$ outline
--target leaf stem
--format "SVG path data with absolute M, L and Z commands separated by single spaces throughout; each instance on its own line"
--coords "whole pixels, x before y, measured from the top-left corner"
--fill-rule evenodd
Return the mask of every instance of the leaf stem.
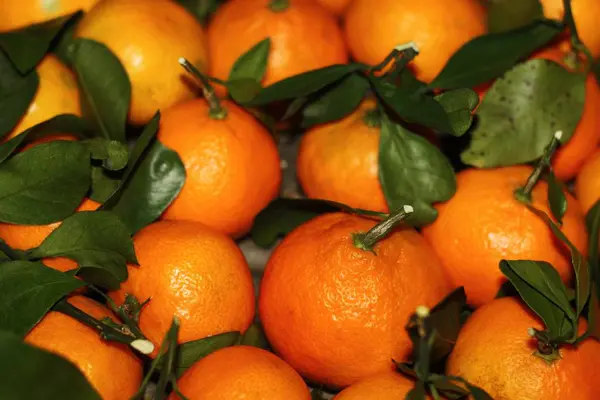
M 434 400 L 441 400 L 440 394 L 439 393 L 437 389 L 433 383 L 429 383 L 428 386 L 430 390 L 432 396 Z
M 209 104 L 210 108 L 209 114 L 211 118 L 218 120 L 224 120 L 227 116 L 227 111 L 222 106 L 219 99 L 214 90 L 210 82 L 210 79 L 201 72 L 192 64 L 188 60 L 182 57 L 179 60 L 180 65 L 193 76 L 199 80 L 202 85 L 203 94 Z
M 525 185 L 515 191 L 515 195 L 518 200 L 529 205 L 531 202 L 531 192 L 539 180 L 546 168 L 549 167 L 552 156 L 560 144 L 560 140 L 562 136 L 562 131 L 557 131 L 554 135 L 550 143 L 544 151 L 544 153 L 538 162 L 535 168 L 527 180 Z
M 584 54 L 586 58 L 587 62 L 586 69 L 586 76 L 591 68 L 594 61 L 594 59 L 591 53 L 588 48 L 584 45 L 579 36 L 572 13 L 571 0 L 563 0 L 564 15 L 563 19 L 569 28 L 570 32 L 570 37 L 572 46 L 576 51 Z
M 384 238 L 391 233 L 392 230 L 403 220 L 414 211 L 413 207 L 409 205 L 405 205 L 397 211 L 393 213 L 386 219 L 382 221 L 365 233 L 353 233 L 353 244 L 360 249 L 373 252 L 373 248 L 378 241 Z

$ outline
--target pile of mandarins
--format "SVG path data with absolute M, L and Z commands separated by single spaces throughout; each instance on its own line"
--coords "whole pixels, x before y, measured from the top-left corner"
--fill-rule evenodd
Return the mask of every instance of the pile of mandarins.
M 486 32 L 486 9 L 479 0 L 227 0 L 218 6 L 205 25 L 175 0 L 4 0 L 0 2 L 0 31 L 11 31 L 82 9 L 85 13 L 74 29 L 74 36 L 101 42 L 118 58 L 130 79 L 132 91 L 128 123 L 138 127 L 148 122 L 156 110 L 162 111 L 157 139 L 178 154 L 187 172 L 184 187 L 158 220 L 139 230 L 133 238 L 138 265 L 128 265 L 128 279 L 108 295 L 118 306 L 129 296 L 146 301 L 139 318 L 139 329 L 154 346 L 149 362 L 123 344 L 102 340 L 95 330 L 57 311 L 51 311 L 23 338 L 26 343 L 58 354 L 75 364 L 104 400 L 130 399 L 137 391 L 175 316 L 180 322 L 178 343 L 192 342 L 228 332 L 245 332 L 258 319 L 268 341 L 268 350 L 239 344 L 218 350 L 193 363 L 178 380 L 168 399 L 311 399 L 310 387 L 329 392 L 338 400 L 403 399 L 415 386 L 415 378 L 398 372 L 396 363 L 413 359 L 414 344 L 405 326 L 418 307 L 433 308 L 454 290 L 463 286 L 472 315 L 465 321 L 442 372 L 463 378 L 498 400 L 600 399 L 600 343 L 593 338 L 559 346 L 559 359 L 549 361 L 533 353 L 539 348 L 528 332 L 545 330 L 542 320 L 518 297 L 496 297 L 507 280 L 497 265 L 504 259 L 550 262 L 564 283 L 575 288 L 571 252 L 543 219 L 513 195 L 535 171 L 532 165 L 464 169 L 457 173 L 456 192 L 450 200 L 436 204 L 437 219 L 419 230 L 401 222 L 366 244 L 365 234 L 381 227 L 380 219 L 346 212 L 325 213 L 300 224 L 279 242 L 264 267 L 257 298 L 250 268 L 237 242 L 248 234 L 257 215 L 280 195 L 283 167 L 275 137 L 253 112 L 230 99 L 223 84 L 237 59 L 267 36 L 272 40 L 262 84 L 263 88 L 302 73 L 351 61 L 377 65 L 398 44 L 414 41 L 420 53 L 409 65 L 418 80 L 431 82 L 461 46 Z M 379 105 L 368 97 L 349 116 L 302 131 L 296 165 L 297 179 L 306 197 L 334 201 L 387 216 L 390 211 L 379 178 L 378 156 L 381 127 L 368 118 Z M 574 182 L 559 229 L 582 256 L 591 255 L 585 215 L 600 198 L 600 88 L 591 72 L 586 82 L 584 111 L 570 141 L 558 149 L 550 165 L 560 182 Z M 52 54 L 38 63 L 39 88 L 27 112 L 4 140 L 59 114 L 82 115 L 78 83 L 69 67 Z M 595 57 L 600 56 L 600 2 L 572 1 L 581 40 Z M 59 223 L 48 225 L 0 224 L 0 237 L 10 248 L 25 250 L 38 247 Z M 102 304 L 78 290 L 67 301 L 97 319 L 116 317 Z M 551 216 L 548 182 L 540 180 L 531 191 L 531 205 Z M 561 41 L 531 56 L 566 64 L 570 43 Z M 177 61 L 183 56 L 215 86 L 203 93 Z M 43 258 L 46 266 L 67 273 L 78 268 L 76 262 L 65 257 Z M 544 16 L 561 19 L 564 12 L 561 0 L 542 0 Z M 79 140 L 62 133 L 30 144 L 24 150 L 48 140 Z M 77 210 L 90 212 L 102 205 L 86 198 Z M 580 318 L 580 333 L 596 322 Z M 428 389 L 427 398 L 442 398 Z

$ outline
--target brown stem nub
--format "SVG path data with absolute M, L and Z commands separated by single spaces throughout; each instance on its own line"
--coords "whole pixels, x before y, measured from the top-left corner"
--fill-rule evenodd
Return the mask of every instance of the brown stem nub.
M 286 10 L 289 6 L 289 0 L 271 0 L 268 6 L 271 11 L 276 12 L 281 12 Z
M 537 342 L 537 348 L 534 354 L 544 360 L 549 365 L 558 360 L 562 358 L 560 354 L 559 347 L 556 343 L 551 343 L 550 337 L 546 331 L 541 331 L 534 328 L 528 328 L 528 335 L 532 338 Z
M 220 101 L 211 84 L 209 79 L 185 58 L 181 57 L 179 60 L 180 65 L 188 72 L 200 81 L 202 86 L 203 94 L 208 103 L 209 103 L 210 109 L 209 113 L 211 118 L 219 120 L 225 119 L 227 116 L 227 111 L 221 106 Z
M 405 205 L 397 211 L 393 213 L 386 219 L 382 221 L 365 233 L 357 233 L 353 234 L 353 243 L 357 248 L 368 251 L 372 251 L 376 243 L 390 234 L 393 229 L 403 220 L 414 211 L 413 207 L 409 205 Z
M 553 137 L 550 143 L 546 148 L 543 154 L 532 173 L 528 178 L 525 185 L 515 191 L 515 195 L 519 201 L 527 204 L 531 203 L 531 192 L 541 177 L 546 168 L 550 166 L 552 156 L 560 144 L 560 140 L 562 136 L 562 131 L 557 131 Z

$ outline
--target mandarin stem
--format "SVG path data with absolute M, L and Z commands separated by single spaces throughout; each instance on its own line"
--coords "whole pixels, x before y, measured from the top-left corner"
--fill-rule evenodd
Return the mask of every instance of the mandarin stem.
M 382 221 L 365 233 L 357 233 L 353 234 L 353 242 L 356 247 L 363 250 L 372 251 L 376 243 L 384 238 L 391 233 L 392 230 L 403 220 L 414 211 L 413 207 L 409 205 L 405 205 L 393 213 L 386 219 Z
M 181 57 L 179 60 L 180 65 L 189 73 L 200 81 L 202 85 L 203 95 L 209 104 L 210 108 L 209 114 L 211 118 L 218 120 L 226 119 L 227 115 L 227 111 L 222 106 L 219 99 L 210 83 L 210 80 L 192 64 L 185 58 Z

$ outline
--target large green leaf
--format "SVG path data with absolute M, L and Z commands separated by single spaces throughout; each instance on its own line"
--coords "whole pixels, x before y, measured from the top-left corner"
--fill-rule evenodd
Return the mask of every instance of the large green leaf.
M 19 73 L 3 51 L 0 51 L 0 138 L 11 132 L 25 113 L 33 99 L 38 87 L 39 79 L 37 72 L 34 70 L 24 76 Z
M 263 105 L 277 101 L 291 99 L 309 95 L 318 91 L 340 80 L 350 74 L 368 68 L 367 66 L 359 64 L 344 64 L 342 65 L 335 65 L 299 74 L 275 83 L 263 89 L 249 104 L 254 106 Z
M 86 118 L 93 122 L 98 132 L 106 138 L 125 142 L 125 126 L 131 98 L 131 87 L 127 73 L 119 61 L 105 45 L 89 39 L 78 39 L 73 42 L 72 62 L 81 90 L 82 109 Z
M 487 3 L 488 27 L 488 31 L 494 33 L 509 31 L 526 26 L 543 17 L 543 9 L 540 0 L 495 0 Z
M 74 214 L 64 220 L 61 225 L 46 238 L 38 248 L 32 250 L 28 255 L 35 260 L 48 257 L 67 257 L 77 261 L 84 274 L 86 268 L 94 268 L 93 275 L 96 278 L 100 276 L 108 276 L 100 282 L 89 282 L 112 288 L 127 279 L 127 273 L 126 262 L 137 263 L 132 241 L 127 227 L 116 215 L 108 211 L 82 211 Z
M 504 166 L 530 162 L 539 158 L 557 131 L 562 131 L 561 143 L 565 143 L 570 139 L 580 119 L 585 99 L 585 75 L 570 73 L 555 62 L 541 59 L 534 59 L 517 66 L 498 79 L 488 91 L 477 111 L 479 123 L 472 132 L 472 140 L 469 147 L 461 155 L 462 160 L 467 164 L 482 168 Z
M 267 64 L 271 43 L 270 38 L 265 38 L 239 57 L 233 65 L 228 78 L 229 81 L 240 79 L 251 79 L 257 82 L 261 82 L 266 72 Z
M 68 274 L 54 270 L 38 262 L 20 261 L 11 261 L 0 264 L 0 330 L 10 331 L 18 335 L 25 335 L 50 309 L 59 299 L 79 288 L 84 286 L 84 282 Z
M 379 154 L 379 176 L 383 191 L 390 209 L 395 210 L 406 204 L 413 206 L 414 212 L 405 221 L 419 227 L 431 223 L 437 216 L 437 211 L 432 207 L 433 203 L 449 200 L 454 194 L 456 190 L 456 178 L 450 163 L 440 150 L 424 138 L 413 133 L 384 117 L 382 121 Z
M 0 377 L 0 386 L 3 398 L 14 400 L 43 399 L 82 400 L 103 400 L 84 376 L 78 367 L 60 356 L 24 343 L 19 337 L 7 332 L 0 331 Z
M 62 220 L 69 215 L 78 207 L 89 188 L 90 182 L 90 153 L 81 143 L 65 141 L 54 141 L 40 144 L 24 152 L 17 154 L 0 165 L 0 186 L 2 190 L 0 197 L 0 221 L 21 224 L 46 224 Z
M 466 87 L 474 87 L 498 77 L 517 63 L 548 43 L 562 31 L 562 25 L 552 21 L 540 20 L 522 28 L 500 33 L 493 33 L 477 37 L 468 42 L 453 55 L 439 75 L 428 86 L 432 88 L 446 89 Z
M 462 326 L 461 315 L 466 306 L 466 295 L 463 287 L 459 287 L 447 296 L 430 311 L 429 322 L 436 333 L 435 340 L 431 345 L 430 358 L 432 364 L 442 360 L 451 353 Z
M 524 301 L 545 323 L 552 341 L 562 341 L 570 339 L 576 333 L 577 319 L 575 313 L 571 308 L 564 284 L 563 284 L 557 271 L 548 262 L 525 260 L 502 260 L 499 268 L 515 287 Z
M 235 345 L 240 337 L 240 332 L 228 332 L 198 340 L 184 343 L 178 346 L 178 351 L 177 362 L 175 366 L 175 371 L 178 377 L 179 377 L 190 367 L 196 362 L 217 350 L 227 347 Z
M 15 137 L 0 145 L 0 163 L 4 161 L 17 149 L 23 144 L 39 138 L 56 134 L 67 134 L 80 135 L 87 131 L 88 127 L 84 120 L 74 115 L 68 114 L 62 114 L 34 126 L 26 130 Z
M 303 116 L 302 123 L 302 127 L 306 128 L 315 125 L 330 122 L 344 117 L 357 108 L 365 96 L 369 87 L 369 81 L 361 74 L 354 73 L 349 75 L 333 85 L 324 89 L 322 94 L 304 108 L 302 112 Z
M 79 17 L 79 13 L 66 15 L 41 23 L 32 25 L 16 30 L 0 33 L 0 47 L 9 57 L 21 74 L 25 75 L 32 71 L 49 50 L 51 45 L 55 39 L 60 34 L 67 23 L 74 19 Z

